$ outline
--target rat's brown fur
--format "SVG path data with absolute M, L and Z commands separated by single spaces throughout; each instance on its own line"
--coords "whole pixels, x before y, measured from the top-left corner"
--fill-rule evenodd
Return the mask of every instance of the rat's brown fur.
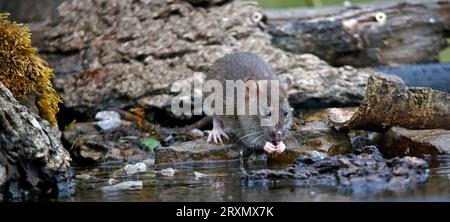
M 287 98 L 287 91 L 290 85 L 290 81 L 282 81 L 280 84 L 280 96 L 279 101 L 280 105 L 279 114 L 279 121 L 275 127 L 260 126 L 261 114 L 256 115 L 221 115 L 212 116 L 217 120 L 219 120 L 227 133 L 232 133 L 238 139 L 233 142 L 239 142 L 247 148 L 257 151 L 261 151 L 264 145 L 268 141 L 272 141 L 281 140 L 290 135 L 289 130 L 292 124 L 292 113 Z M 226 86 L 226 80 L 241 80 L 245 81 L 249 80 L 278 80 L 277 76 L 269 66 L 260 58 L 254 54 L 250 53 L 233 53 L 225 56 L 215 61 L 206 74 L 208 80 L 217 80 L 221 82 L 222 86 Z M 272 132 L 273 129 L 280 130 L 284 133 L 282 137 L 275 137 Z M 269 101 L 270 101 L 270 93 L 267 93 Z M 224 99 L 227 96 L 224 91 Z M 235 101 L 235 110 L 236 108 L 236 99 Z M 257 90 L 264 90 L 259 88 Z

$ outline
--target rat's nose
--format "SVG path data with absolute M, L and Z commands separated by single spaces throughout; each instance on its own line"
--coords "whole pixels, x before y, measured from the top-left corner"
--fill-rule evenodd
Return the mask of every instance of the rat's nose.
M 278 130 L 276 133 L 277 138 L 278 136 L 282 136 L 283 135 L 282 131 Z
M 275 131 L 274 135 L 277 141 L 281 141 L 283 136 L 283 131 L 279 130 Z

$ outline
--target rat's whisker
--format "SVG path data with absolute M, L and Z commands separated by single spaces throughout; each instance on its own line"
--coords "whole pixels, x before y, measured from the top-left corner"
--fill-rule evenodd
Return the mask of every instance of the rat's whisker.
M 250 133 L 242 137 L 235 142 L 238 142 L 247 137 L 260 133 L 264 133 L 264 131 L 260 131 L 256 132 Z
M 251 143 L 253 144 L 254 143 L 263 136 L 265 135 L 263 134 L 253 140 Z

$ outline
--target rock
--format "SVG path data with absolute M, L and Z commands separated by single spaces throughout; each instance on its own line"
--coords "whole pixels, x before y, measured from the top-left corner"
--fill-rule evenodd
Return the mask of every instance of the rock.
M 143 160 L 143 163 L 148 167 L 154 166 L 155 164 L 155 159 L 153 158 L 148 158 L 150 159 Z
M 311 154 L 311 159 L 316 162 L 322 160 L 324 157 L 317 151 L 312 151 Z
M 79 174 L 81 175 L 76 175 L 75 178 L 81 180 L 89 180 L 95 178 L 88 174 Z
M 304 126 L 300 126 L 297 132 L 295 132 L 298 138 L 302 141 L 304 145 L 307 150 L 313 150 L 318 151 L 324 153 L 328 155 L 333 155 L 349 153 L 351 152 L 351 144 L 350 139 L 347 134 L 338 131 L 326 125 L 323 121 L 318 120 L 313 122 L 309 123 Z
M 41 191 L 46 192 L 51 189 L 55 194 L 60 191 L 58 184 L 61 181 L 69 181 L 73 178 L 68 174 L 71 160 L 69 154 L 63 147 L 60 140 L 60 132 L 57 127 L 51 127 L 49 123 L 23 106 L 15 99 L 10 91 L 0 83 L 0 146 L 2 151 L 0 153 L 0 185 L 0 191 L 9 190 L 10 184 L 17 184 L 17 190 L 23 190 L 28 194 L 32 191 Z M 3 173 L 6 169 L 7 174 Z
M 163 169 L 159 172 L 164 176 L 170 177 L 173 176 L 175 174 L 175 170 L 172 168 L 165 168 L 167 169 Z
M 372 131 L 379 131 L 383 132 L 387 130 L 392 126 L 398 126 L 410 129 L 433 129 L 437 128 L 450 129 L 450 98 L 450 94 L 428 88 L 414 87 L 407 88 L 402 80 L 395 76 L 380 74 L 370 76 L 367 88 L 366 95 L 363 101 L 356 112 L 347 112 L 340 109 L 328 109 L 328 124 L 338 129 L 358 129 Z
M 268 162 L 285 163 L 291 163 L 300 156 L 307 156 L 318 155 L 325 156 L 349 153 L 351 152 L 351 148 L 350 138 L 344 133 L 329 127 L 321 120 L 316 120 L 305 125 L 300 125 L 296 123 L 292 129 L 293 138 L 285 139 L 286 149 L 283 153 L 270 155 L 267 157 Z M 300 121 L 297 118 L 295 122 Z
M 120 127 L 105 131 L 98 131 L 90 121 L 85 123 L 76 123 L 71 127 L 63 132 L 63 137 L 69 145 L 72 147 L 71 152 L 74 158 L 78 160 L 83 160 L 97 163 L 107 161 L 141 161 L 148 158 L 148 156 L 153 153 L 147 149 L 140 143 L 140 139 L 145 138 L 146 134 L 134 128 L 127 126 L 120 126 Z
M 145 163 L 141 162 L 135 164 L 134 165 L 128 164 L 123 168 L 123 170 L 126 175 L 132 175 L 139 172 L 143 172 L 146 171 L 147 167 Z
M 338 186 L 338 190 L 345 193 L 349 192 L 359 195 L 364 195 L 386 191 L 404 191 L 412 186 L 426 182 L 429 176 L 428 164 L 422 159 L 411 157 L 396 158 L 389 160 L 385 160 L 381 155 L 377 148 L 373 146 L 369 146 L 360 150 L 356 150 L 351 154 L 328 157 L 316 161 L 309 157 L 302 156 L 297 159 L 292 166 L 281 170 L 269 170 L 267 169 L 252 171 L 243 178 L 244 183 L 251 186 L 266 185 L 271 181 L 275 182 L 279 179 L 294 179 L 297 186 L 304 184 L 310 184 L 332 186 Z
M 98 126 L 101 130 L 105 131 L 113 129 L 118 127 L 122 125 L 126 125 L 126 121 L 121 120 L 120 115 L 118 112 L 114 111 L 100 111 L 102 112 L 98 112 L 95 116 L 95 119 L 99 121 L 97 122 L 93 122 L 94 126 Z
M 208 175 L 201 173 L 193 171 L 195 172 L 193 173 L 195 178 L 197 179 L 203 177 L 207 176 Z
M 231 144 L 219 145 L 208 143 L 203 139 L 180 143 L 179 144 L 167 147 L 159 147 L 155 149 L 155 163 L 158 164 L 180 163 L 197 162 L 205 162 L 218 161 L 235 160 L 239 159 L 240 155 L 239 147 Z
M 262 10 L 254 3 L 242 1 L 208 1 L 222 4 L 192 4 L 186 1 L 178 0 L 171 1 L 159 0 L 151 1 L 113 0 L 105 4 L 105 0 L 74 0 L 65 2 L 58 8 L 60 16 L 40 32 L 44 37 L 39 51 L 47 57 L 56 74 L 55 86 L 64 101 L 65 108 L 91 116 L 96 112 L 110 107 L 121 108 L 142 105 L 167 111 L 175 94 L 169 91 L 175 80 L 187 79 L 191 83 L 194 72 L 204 72 L 213 61 L 228 53 L 236 51 L 248 51 L 258 54 L 271 65 L 278 74 L 291 75 L 294 79 L 291 102 L 295 105 L 303 105 L 308 106 L 338 104 L 359 104 L 363 97 L 369 72 L 348 68 L 333 68 L 313 55 L 296 55 L 274 48 L 271 44 L 271 37 L 266 31 Z M 80 13 L 90 15 L 86 17 L 79 17 Z
M 421 157 L 424 155 L 446 155 L 450 154 L 450 130 L 437 129 L 419 130 L 413 130 L 407 129 L 400 127 L 392 127 L 389 131 L 385 133 L 382 141 L 382 145 L 383 149 L 381 150 L 385 155 L 390 156 L 410 156 Z
M 107 183 L 109 184 L 107 185 L 113 185 L 118 183 L 119 182 L 115 179 L 113 178 L 109 178 L 111 179 L 108 179 Z
M 141 181 L 125 181 L 114 185 L 102 187 L 102 191 L 105 192 L 116 192 L 127 191 L 138 190 L 142 190 L 143 186 L 143 182 Z
M 0 187 L 6 182 L 7 178 L 6 172 L 6 168 L 4 166 L 0 165 Z
M 200 138 L 204 136 L 204 132 L 198 129 L 192 129 L 190 132 L 191 135 L 195 138 Z

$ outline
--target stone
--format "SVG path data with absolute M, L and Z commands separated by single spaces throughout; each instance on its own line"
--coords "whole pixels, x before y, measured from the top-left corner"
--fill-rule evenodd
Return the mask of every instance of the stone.
M 311 154 L 311 159 L 316 162 L 322 160 L 324 157 L 317 151 L 312 151 Z
M 208 175 L 201 173 L 193 171 L 195 172 L 193 173 L 195 178 L 197 179 L 203 177 L 207 176 Z
M 141 162 L 134 164 L 128 164 L 123 168 L 123 172 L 127 175 L 131 175 L 135 174 L 139 172 L 143 172 L 146 171 L 147 167 L 145 163 Z
M 95 178 L 88 174 L 79 174 L 81 175 L 76 175 L 75 178 L 81 180 L 89 180 Z
M 6 173 L 6 168 L 4 166 L 0 165 L 0 187 L 5 183 L 7 178 Z
M 105 192 L 118 192 L 127 191 L 138 190 L 142 190 L 143 186 L 143 182 L 141 181 L 125 181 L 114 185 L 102 187 L 102 191 Z
M 54 195 L 61 191 L 59 183 L 65 181 L 69 184 L 73 176 L 69 174 L 71 157 L 67 151 L 62 145 L 60 138 L 61 134 L 57 126 L 52 127 L 47 120 L 43 119 L 18 102 L 11 93 L 4 85 L 0 83 L 0 145 L 1 149 L 0 156 L 0 185 L 0 192 L 8 190 L 21 190 L 21 193 L 28 195 L 32 192 L 38 192 L 43 191 L 46 195 L 48 190 L 52 190 Z M 18 187 L 10 188 L 13 184 Z M 6 168 L 7 173 L 4 172 Z
M 380 132 L 384 132 L 393 126 L 398 126 L 410 129 L 435 129 L 439 128 L 446 129 L 450 129 L 450 98 L 450 94 L 429 88 L 423 87 L 407 87 L 399 77 L 385 74 L 378 74 L 370 76 L 365 97 L 358 109 L 354 112 L 347 112 L 336 108 L 328 110 L 328 114 L 327 123 L 337 129 L 356 129 Z
M 204 136 L 204 132 L 198 129 L 192 129 L 190 132 L 191 135 L 195 138 L 200 138 Z
M 446 155 L 450 154 L 450 130 L 438 129 L 414 130 L 398 127 L 392 127 L 384 135 L 382 142 L 382 153 L 388 156 L 409 156 L 422 157 L 425 155 Z
M 303 142 L 304 147 L 308 150 L 313 150 L 318 151 L 327 155 L 333 155 L 349 153 L 351 152 L 351 144 L 350 139 L 347 134 L 338 131 L 330 127 L 324 122 L 320 120 L 318 120 L 299 127 L 300 128 L 294 134 Z
M 169 177 L 173 176 L 175 174 L 175 170 L 172 168 L 166 168 L 164 169 L 163 169 L 160 171 L 161 175 Z
M 141 161 L 148 158 L 148 157 L 152 152 L 144 147 L 140 142 L 141 139 L 146 137 L 145 133 L 129 126 L 122 126 L 105 131 L 98 130 L 94 127 L 92 122 L 85 122 L 83 123 L 76 123 L 72 126 L 63 132 L 63 138 L 70 146 L 72 155 L 75 159 L 97 163 L 108 161 Z
M 148 167 L 154 166 L 155 164 L 155 158 L 151 158 L 143 160 L 143 163 Z
M 215 144 L 207 143 L 205 139 L 197 139 L 199 140 L 190 141 L 177 144 L 172 146 L 166 147 L 159 147 L 155 149 L 155 164 L 160 164 L 200 162 L 225 161 L 232 160 L 237 160 L 240 156 L 240 152 L 239 148 L 234 145 L 230 144 L 218 144 L 220 145 Z
M 319 160 L 315 160 L 310 157 L 304 156 L 299 157 L 290 167 L 279 170 L 275 170 L 265 169 L 252 171 L 248 174 L 243 176 L 243 183 L 249 186 L 266 186 L 272 182 L 276 184 L 279 179 L 286 179 L 295 180 L 296 186 L 307 185 L 311 184 L 338 187 L 338 192 L 349 193 L 356 195 L 365 195 L 387 191 L 397 191 L 401 192 L 418 184 L 424 183 L 428 180 L 429 174 L 429 165 L 422 159 L 412 157 L 408 157 L 388 159 L 384 159 L 378 149 L 374 146 L 368 146 L 362 149 L 355 150 L 350 154 L 327 157 Z
M 121 120 L 120 115 L 118 112 L 114 111 L 101 111 L 96 113 L 95 118 L 95 119 L 99 121 L 93 123 L 95 127 L 96 126 L 98 127 L 103 131 L 105 131 L 113 129 L 118 127 L 122 125 L 126 125 L 127 124 L 125 121 Z

